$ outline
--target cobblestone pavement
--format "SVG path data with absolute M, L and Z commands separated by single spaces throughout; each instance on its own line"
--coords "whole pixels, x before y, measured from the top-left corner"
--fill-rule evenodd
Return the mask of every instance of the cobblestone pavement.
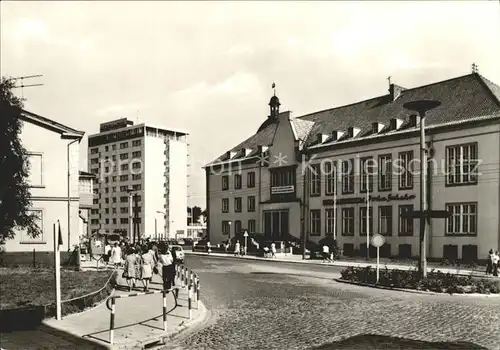
M 233 259 L 196 256 L 188 256 L 186 264 L 200 275 L 202 286 L 202 300 L 211 312 L 211 320 L 201 328 L 181 335 L 162 349 L 382 349 L 500 349 L 500 298 L 452 296 L 448 295 L 422 295 L 382 290 L 337 283 L 331 279 L 339 276 L 340 269 L 324 266 L 310 266 L 286 264 L 267 261 L 244 261 Z

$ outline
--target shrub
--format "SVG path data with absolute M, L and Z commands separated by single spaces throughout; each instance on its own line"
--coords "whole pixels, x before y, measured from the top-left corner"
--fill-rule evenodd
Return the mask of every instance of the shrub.
M 387 287 L 410 289 L 461 294 L 468 293 L 479 293 L 488 294 L 492 293 L 496 294 L 500 293 L 500 281 L 493 279 L 484 279 L 458 275 L 433 270 L 429 272 L 426 279 L 421 279 L 417 270 L 390 270 L 386 267 L 379 270 L 379 285 Z M 343 280 L 369 284 L 376 284 L 376 270 L 370 266 L 366 267 L 357 267 L 351 266 L 341 271 L 341 276 Z

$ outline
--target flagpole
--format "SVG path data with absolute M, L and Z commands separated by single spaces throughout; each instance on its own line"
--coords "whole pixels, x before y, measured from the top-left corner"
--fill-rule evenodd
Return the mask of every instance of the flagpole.
M 55 293 L 56 315 L 56 320 L 61 320 L 61 303 L 60 268 L 60 246 L 58 230 L 60 231 L 60 224 L 58 220 L 57 225 L 57 231 L 56 228 L 56 223 L 53 224 L 54 238 L 53 236 L 54 242 L 54 250 L 55 284 Z

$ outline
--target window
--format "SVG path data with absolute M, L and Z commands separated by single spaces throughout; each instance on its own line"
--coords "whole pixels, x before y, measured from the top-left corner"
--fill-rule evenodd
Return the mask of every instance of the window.
M 341 212 L 342 220 L 342 235 L 345 236 L 349 236 L 354 235 L 354 208 L 342 208 Z
M 413 162 L 413 151 L 403 152 L 399 153 L 398 171 L 399 175 L 399 190 L 409 189 L 413 189 L 413 167 L 411 166 Z
M 127 186 L 120 186 L 120 192 L 126 192 L 128 188 Z
M 310 168 L 310 196 L 320 196 L 321 194 L 321 164 L 312 164 Z
M 355 255 L 354 248 L 354 244 L 350 243 L 344 243 L 343 246 L 343 255 L 347 256 L 351 256 L 351 257 Z
M 367 234 L 367 208 L 365 207 L 361 207 L 360 210 L 360 236 L 366 236 Z M 369 223 L 368 232 L 371 236 L 373 233 L 373 211 L 371 207 L 370 206 L 368 213 L 368 225 Z
M 109 177 L 106 177 L 105 179 L 105 183 L 109 183 Z
M 477 143 L 467 144 L 450 146 L 446 148 L 446 160 L 447 178 L 446 185 L 461 185 L 476 184 L 478 173 L 477 174 L 478 156 Z
M 248 188 L 252 188 L 255 187 L 255 172 L 250 172 L 248 173 L 247 174 L 247 186 Z
M 310 210 L 310 235 L 312 236 L 316 236 L 321 235 L 321 211 L 319 210 Z
M 378 227 L 378 233 L 383 235 L 386 236 L 391 236 L 392 234 L 392 206 L 380 206 L 378 209 L 379 212 L 378 215 L 379 222 Z
M 109 218 L 106 218 L 105 220 L 105 224 L 109 224 Z
M 112 161 L 116 161 L 116 155 L 112 155 Z
M 28 153 L 29 170 L 28 183 L 30 187 L 39 187 L 43 186 L 43 182 L 42 161 L 42 154 Z
M 326 162 L 325 165 L 325 195 L 335 195 L 336 193 L 336 163 L 332 162 Z
M 462 260 L 469 262 L 477 261 L 478 257 L 478 252 L 477 245 L 463 245 L 462 248 Z
M 399 244 L 399 249 L 398 256 L 402 258 L 411 258 L 412 256 L 412 248 L 411 244 Z
M 120 143 L 120 149 L 124 149 L 128 148 L 128 142 L 124 142 Z
M 128 175 L 120 175 L 120 181 L 128 181 L 129 177 Z
M 117 178 L 117 176 L 112 176 L 112 181 L 115 182 L 116 182 Z
M 242 178 L 240 174 L 235 174 L 234 177 L 234 185 L 235 189 L 241 189 L 242 187 Z
M 91 221 L 91 225 L 98 225 L 99 224 L 99 220 L 97 219 L 92 219 Z
M 117 149 L 117 147 L 115 143 L 114 145 L 113 143 L 112 148 L 113 151 Z
M 109 208 L 105 208 L 105 214 L 109 214 Z
M 132 153 L 132 157 L 135 158 L 140 158 L 141 156 L 141 151 L 135 151 Z
M 43 215 L 43 211 L 40 209 L 31 209 L 33 210 L 28 210 L 27 213 L 32 214 L 35 216 L 34 224 L 40 229 L 40 234 L 36 237 L 31 237 L 28 233 L 27 229 L 23 229 L 20 233 L 21 239 L 21 243 L 45 243 L 44 236 Z
M 109 189 L 107 186 L 105 189 L 105 193 L 108 194 L 109 193 Z
M 123 203 L 128 202 L 128 198 L 127 196 L 123 196 L 121 197 L 120 198 L 120 202 Z
M 113 203 L 116 203 L 117 201 L 117 197 L 113 197 L 112 200 Z
M 399 236 L 412 236 L 413 234 L 413 218 L 409 217 L 403 217 L 403 214 L 405 214 L 413 211 L 413 205 L 400 205 L 398 209 L 399 226 L 398 230 L 399 234 Z
M 380 155 L 379 158 L 378 171 L 379 169 L 379 182 L 378 187 L 379 191 L 388 191 L 392 190 L 392 157 L 389 153 L 385 155 Z
M 342 194 L 350 194 L 354 193 L 354 160 L 352 159 L 348 159 L 350 160 L 346 160 L 342 161 Z
M 98 158 L 92 158 L 91 160 L 91 164 L 98 164 L 99 160 Z
M 247 204 L 248 208 L 248 212 L 255 212 L 255 196 L 250 196 L 249 195 Z
M 271 188 L 276 187 L 295 186 L 295 168 L 291 167 L 281 167 L 279 168 L 271 169 Z M 279 194 L 275 193 L 271 192 L 271 194 Z
M 235 220 L 234 225 L 235 234 L 240 234 L 242 231 L 242 222 L 239 220 Z
M 335 232 L 336 219 L 335 216 L 335 211 L 336 210 L 328 208 L 330 209 L 325 209 L 325 234 L 328 235 L 333 235 Z
M 139 162 L 135 162 L 132 164 L 132 168 L 135 169 L 140 169 L 141 167 L 141 163 Z
M 222 179 L 222 190 L 228 190 L 229 188 L 229 177 L 227 175 L 223 175 L 221 179 Z
M 256 220 L 252 219 L 248 220 L 248 232 L 251 233 L 255 233 L 256 231 Z
M 112 221 L 113 224 L 116 224 L 117 223 L 117 219 L 115 218 L 113 218 Z
M 120 213 L 124 214 L 129 213 L 129 208 L 127 207 L 121 207 L 120 209 Z
M 141 180 L 142 176 L 142 174 L 133 174 L 132 176 L 132 180 Z
M 114 214 L 118 213 L 117 212 L 116 208 L 112 208 L 112 213 Z
M 366 193 L 367 189 L 367 179 L 368 181 L 368 188 L 369 192 L 373 192 L 373 179 L 374 163 L 373 158 L 369 157 L 365 157 L 367 158 L 361 158 L 360 161 L 360 192 L 362 193 Z
M 133 147 L 140 146 L 141 144 L 141 140 L 134 140 L 133 142 L 132 140 L 132 145 Z
M 454 261 L 458 259 L 458 246 L 456 245 L 443 245 L 443 258 Z
M 229 211 L 229 199 L 227 198 L 223 198 L 222 201 L 222 212 L 224 213 L 228 213 Z
M 127 159 L 129 158 L 129 154 L 127 153 L 124 153 L 120 154 L 120 159 L 123 160 Z
M 120 168 L 122 171 L 128 170 L 129 169 L 129 165 L 127 164 L 122 164 Z
M 92 148 L 91 151 L 92 156 L 93 154 L 97 154 L 98 152 L 98 148 Z
M 136 191 L 140 191 L 142 188 L 141 184 L 136 184 L 132 186 L 133 190 Z
M 230 226 L 229 221 L 222 221 L 222 234 L 225 235 L 229 235 L 230 233 Z
M 477 203 L 450 203 L 446 205 L 446 210 L 451 213 L 451 217 L 447 218 L 446 227 L 446 235 L 477 235 Z
M 128 224 L 129 221 L 128 218 L 124 217 L 126 218 L 120 218 L 120 223 L 123 224 Z
M 240 197 L 235 197 L 234 201 L 235 205 L 235 212 L 241 212 L 242 210 L 242 198 Z
M 105 151 L 108 152 L 109 150 L 109 146 L 105 146 Z
M 109 198 L 105 198 L 105 203 L 108 204 L 109 204 Z

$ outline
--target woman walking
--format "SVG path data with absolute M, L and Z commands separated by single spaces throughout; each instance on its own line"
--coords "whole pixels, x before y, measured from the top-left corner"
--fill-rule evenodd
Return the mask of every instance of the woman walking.
M 493 249 L 490 249 L 488 254 L 487 259 L 486 275 L 489 275 L 493 273 Z
M 140 260 L 141 268 L 141 278 L 144 288 L 144 292 L 147 292 L 149 289 L 149 285 L 152 278 L 153 268 L 155 262 L 153 256 L 149 250 L 147 246 L 143 246 L 142 251 L 141 262 Z
M 126 278 L 128 287 L 128 291 L 130 292 L 132 288 L 132 286 L 135 287 L 136 270 L 137 258 L 135 252 L 133 248 L 129 248 L 126 255 L 125 262 L 124 277 Z

